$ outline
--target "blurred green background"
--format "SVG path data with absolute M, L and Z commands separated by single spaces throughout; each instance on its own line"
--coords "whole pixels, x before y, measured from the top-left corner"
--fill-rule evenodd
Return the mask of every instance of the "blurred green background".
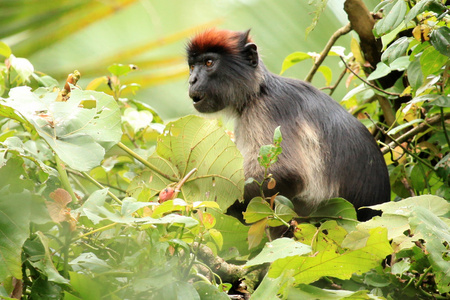
M 0 0 L 0 39 L 10 46 L 15 56 L 28 58 L 36 69 L 56 78 L 62 86 L 68 74 L 77 69 L 83 74 L 79 85 L 84 88 L 95 78 L 108 75 L 107 67 L 113 63 L 134 64 L 140 68 L 121 80 L 141 84 L 141 88 L 133 97 L 150 105 L 167 121 L 194 112 L 187 91 L 188 70 L 184 56 L 184 48 L 189 37 L 203 29 L 213 26 L 224 29 L 239 30 L 252 29 L 251 33 L 265 63 L 272 72 L 279 74 L 284 57 L 295 51 L 310 52 L 320 52 L 333 32 L 348 22 L 343 7 L 344 0 L 330 0 L 315 29 L 305 39 L 305 29 L 312 23 L 315 6 L 307 3 L 323 1 L 293 0 L 273 1 L 267 0 L 113 0 L 94 1 L 82 0 Z M 303 61 L 289 70 L 283 75 L 303 79 L 311 67 L 311 61 Z M 333 83 L 341 72 L 337 57 L 330 57 L 324 63 L 333 70 Z M 357 37 L 352 33 L 339 39 L 337 44 L 346 47 L 348 54 L 351 36 Z M 313 83 L 316 87 L 326 86 L 322 74 L 316 74 Z M 332 96 L 339 102 L 345 92 L 345 87 Z M 379 1 L 364 1 L 371 10 Z

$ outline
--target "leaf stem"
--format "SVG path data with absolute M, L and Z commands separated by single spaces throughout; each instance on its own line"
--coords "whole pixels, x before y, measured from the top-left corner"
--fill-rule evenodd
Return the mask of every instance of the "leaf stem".
M 86 233 L 78 237 L 77 238 L 77 239 L 81 239 L 86 237 L 92 234 L 108 229 L 112 227 L 113 227 L 119 223 L 117 223 L 116 222 L 96 229 Z
M 79 201 L 78 200 L 72 188 L 66 171 L 64 162 L 61 160 L 57 154 L 55 154 L 55 156 L 56 168 L 60 176 L 60 179 L 65 189 L 68 191 L 72 198 L 73 203 L 77 203 Z
M 175 178 L 174 178 L 169 175 L 165 174 L 155 166 L 139 155 L 121 142 L 120 141 L 117 145 L 123 150 L 137 160 L 143 164 L 151 170 L 159 174 L 168 180 L 176 182 L 179 179 Z
M 110 197 L 119 204 L 122 205 L 122 201 L 115 195 L 111 192 L 110 192 L 108 188 L 105 187 L 88 174 L 85 172 L 81 172 L 85 178 L 92 182 L 94 184 L 98 187 L 102 189 L 107 189 L 107 192 Z

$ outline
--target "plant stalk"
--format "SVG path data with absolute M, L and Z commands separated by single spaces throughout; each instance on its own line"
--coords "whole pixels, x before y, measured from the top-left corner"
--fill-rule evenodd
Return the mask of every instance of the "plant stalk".
M 78 200 L 72 188 L 66 171 L 64 162 L 61 160 L 57 154 L 55 154 L 55 156 L 56 168 L 60 176 L 60 179 L 66 191 L 68 191 L 72 198 L 73 203 L 77 203 L 79 201 Z

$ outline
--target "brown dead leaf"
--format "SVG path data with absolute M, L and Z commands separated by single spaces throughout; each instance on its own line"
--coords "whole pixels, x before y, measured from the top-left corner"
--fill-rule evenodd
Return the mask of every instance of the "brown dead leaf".
M 72 231 L 76 229 L 77 219 L 72 216 L 70 212 L 70 208 L 66 205 L 72 201 L 70 194 L 64 189 L 59 188 L 53 192 L 49 196 L 54 201 L 46 201 L 46 205 L 50 216 L 54 222 L 60 223 L 66 221 L 70 223 L 70 228 Z

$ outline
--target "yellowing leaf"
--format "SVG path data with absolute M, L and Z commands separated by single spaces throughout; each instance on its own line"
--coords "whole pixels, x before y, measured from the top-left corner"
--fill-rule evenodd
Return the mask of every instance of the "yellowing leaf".
M 87 85 L 86 90 L 97 90 L 99 86 L 103 84 L 107 84 L 108 82 L 108 78 L 105 76 L 101 77 L 99 77 L 94 79 Z
M 268 220 L 267 218 L 259 221 L 250 226 L 248 233 L 248 237 L 249 249 L 251 249 L 259 245 L 265 235 L 265 231 L 267 224 Z
M 362 274 L 379 265 L 382 260 L 393 251 L 387 238 L 387 230 L 384 228 L 375 228 L 365 233 L 352 232 L 349 236 L 353 238 L 352 243 L 355 246 L 363 246 L 356 249 L 347 249 L 339 246 L 341 243 L 330 238 L 319 241 L 321 249 L 312 256 L 309 257 L 297 256 L 280 259 L 274 262 L 269 270 L 268 276 L 274 278 L 280 276 L 285 269 L 290 269 L 294 270 L 294 278 L 296 284 L 314 282 L 325 276 L 329 276 L 341 279 L 350 279 L 353 273 Z
M 359 42 L 353 37 L 352 36 L 351 45 L 351 52 L 352 52 L 354 57 L 357 62 L 363 65 L 365 63 L 365 59 L 363 57 L 360 47 Z

